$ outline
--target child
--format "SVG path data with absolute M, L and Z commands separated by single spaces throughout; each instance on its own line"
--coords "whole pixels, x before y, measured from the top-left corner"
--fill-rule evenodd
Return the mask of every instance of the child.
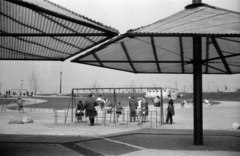
M 123 111 L 123 107 L 121 106 L 121 102 L 118 102 L 116 109 L 116 113 L 118 118 L 122 113 Z
M 81 100 L 80 100 L 77 105 L 76 108 L 75 112 L 78 124 L 80 122 L 81 124 L 82 120 L 82 116 L 84 115 L 83 110 L 84 110 L 84 106 Z

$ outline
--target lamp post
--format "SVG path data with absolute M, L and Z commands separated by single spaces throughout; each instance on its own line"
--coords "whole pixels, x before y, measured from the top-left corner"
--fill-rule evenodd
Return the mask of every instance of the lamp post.
M 20 97 L 22 96 L 22 90 L 23 80 L 21 80 L 21 86 Z
M 60 73 L 60 96 L 62 92 L 62 70 Z

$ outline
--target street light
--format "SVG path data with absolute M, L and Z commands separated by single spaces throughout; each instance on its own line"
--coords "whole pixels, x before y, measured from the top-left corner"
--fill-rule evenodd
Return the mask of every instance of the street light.
M 61 96 L 62 88 L 62 71 L 60 71 L 60 94 Z
M 21 80 L 21 87 L 20 98 L 22 95 L 22 90 L 23 80 Z

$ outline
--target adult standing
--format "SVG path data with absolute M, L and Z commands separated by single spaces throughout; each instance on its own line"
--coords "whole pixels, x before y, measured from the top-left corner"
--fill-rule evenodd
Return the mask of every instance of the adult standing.
M 146 97 L 143 97 L 142 102 L 141 100 L 141 104 L 142 118 L 142 122 L 146 122 L 146 116 L 148 116 L 148 101 L 146 101 Z
M 131 123 L 134 119 L 135 122 L 136 118 L 136 110 L 138 105 L 137 101 L 136 101 L 134 96 L 130 97 L 129 103 L 130 113 L 130 121 Z
M 23 106 L 23 102 L 21 98 L 18 98 L 18 100 L 16 102 L 18 106 L 18 112 L 21 112 L 19 113 L 24 112 Z
M 168 101 L 169 99 L 168 103 L 167 114 L 166 123 L 168 124 L 170 118 L 170 124 L 174 123 L 173 122 L 172 116 L 175 114 L 174 107 L 174 102 L 172 98 L 171 99 L 171 95 L 168 95 Z
M 92 94 L 89 94 L 89 95 L 85 102 L 84 101 L 84 105 L 86 110 L 86 117 L 89 117 L 90 125 L 90 126 L 94 126 L 94 119 L 97 114 L 97 112 L 95 108 L 95 106 L 99 105 L 98 104 L 97 101 L 93 99 Z

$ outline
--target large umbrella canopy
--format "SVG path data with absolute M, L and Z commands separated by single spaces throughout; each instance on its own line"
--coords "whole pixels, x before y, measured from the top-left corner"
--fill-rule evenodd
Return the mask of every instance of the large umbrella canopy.
M 136 73 L 169 73 L 188 74 L 193 73 L 194 97 L 193 101 L 194 122 L 194 145 L 203 145 L 202 89 L 202 73 L 207 74 L 231 74 L 240 73 L 240 13 L 235 12 L 206 5 L 206 4 L 197 3 L 187 6 L 184 10 L 164 19 L 143 27 L 134 30 L 130 30 L 126 33 L 117 37 L 106 43 L 101 45 L 90 51 L 83 53 L 75 59 L 71 60 L 74 62 L 113 69 Z
M 202 73 L 207 74 L 229 74 L 240 73 L 240 13 L 218 8 L 204 4 L 194 4 L 187 6 L 184 10 L 162 20 L 160 20 L 152 24 L 129 31 L 94 49 L 88 52 L 83 53 L 77 58 L 71 61 L 74 62 L 113 69 L 136 73 L 187 73 L 185 74 L 193 73 L 193 40 L 192 36 L 202 36 Z
M 107 26 L 71 11 L 64 8 L 47 0 L 0 0 L 0 60 L 63 60 L 80 53 L 115 36 L 119 33 L 116 29 Z

